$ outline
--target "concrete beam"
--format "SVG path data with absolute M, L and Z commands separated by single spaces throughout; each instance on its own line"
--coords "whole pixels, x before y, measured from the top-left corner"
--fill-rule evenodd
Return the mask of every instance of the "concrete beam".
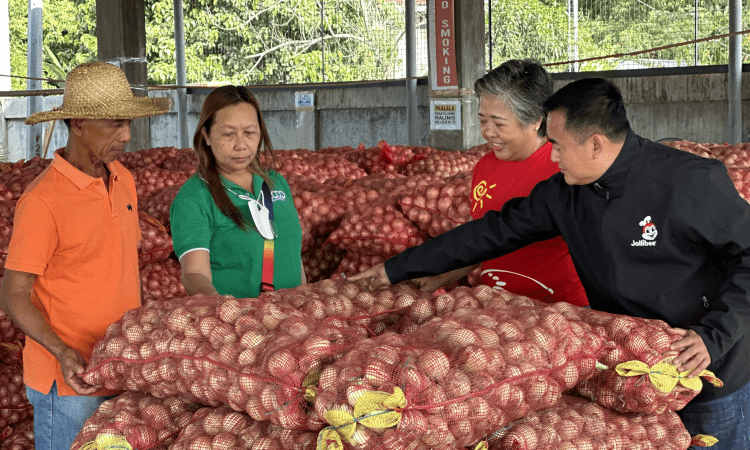
M 142 97 L 148 97 L 147 84 L 146 46 L 145 22 L 145 0 L 96 0 L 98 57 L 100 61 L 114 64 L 121 68 L 128 78 L 134 95 Z M 134 119 L 131 124 L 131 141 L 126 147 L 125 151 L 134 151 L 150 147 L 150 133 L 149 118 Z

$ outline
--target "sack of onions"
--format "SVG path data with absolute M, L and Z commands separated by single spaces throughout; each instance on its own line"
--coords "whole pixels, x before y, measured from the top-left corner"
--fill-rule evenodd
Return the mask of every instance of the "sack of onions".
M 13 425 L 0 430 L 0 450 L 33 450 L 35 446 L 33 427 L 33 417 L 29 416 L 23 420 Z
M 182 186 L 189 177 L 187 173 L 179 171 L 169 170 L 151 166 L 136 169 L 133 173 L 138 198 L 148 197 L 161 190 L 167 187 L 174 186 Z
M 683 140 L 677 140 L 679 141 L 665 142 L 662 144 L 664 145 L 681 150 L 686 151 L 705 158 L 717 158 L 712 152 L 713 145 L 707 144 L 701 144 Z
M 471 220 L 470 204 L 471 178 L 471 172 L 462 173 L 446 179 L 420 185 L 411 195 L 403 197 L 398 203 L 406 216 L 431 236 L 434 237 Z
M 181 269 L 178 261 L 172 258 L 168 258 L 160 261 L 155 261 L 141 266 L 140 270 L 144 296 L 147 301 L 156 301 L 169 299 L 186 297 L 187 293 L 181 279 Z
M 444 151 L 438 150 L 421 157 L 416 157 L 414 161 L 401 167 L 399 173 L 409 176 L 420 174 L 429 174 L 444 178 L 456 175 L 463 172 L 471 173 L 474 167 L 481 157 L 478 153 L 474 152 L 471 153 L 458 151 Z
M 13 225 L 7 218 L 0 215 L 0 248 L 7 248 L 10 241 L 13 229 Z
M 155 168 L 161 168 L 166 160 L 177 155 L 180 150 L 175 147 L 160 147 L 156 148 L 144 149 L 132 152 L 123 152 L 119 154 L 117 160 L 125 166 L 128 170 L 133 171 L 137 169 L 148 167 Z
M 337 229 L 332 232 L 326 241 L 340 248 L 351 252 L 377 255 L 388 258 L 400 253 L 407 248 L 419 245 L 425 241 L 426 236 L 417 226 L 403 215 L 395 206 L 376 202 L 359 210 L 346 215 Z
M 19 364 L 9 364 L 5 365 L 0 365 L 0 431 L 6 427 L 20 422 L 33 415 L 33 408 L 27 399 L 25 386 L 23 380 L 23 367 Z
M 204 407 L 195 413 L 189 425 L 184 428 L 170 448 L 171 450 L 218 449 L 279 450 L 315 450 L 317 442 L 317 433 L 313 431 L 295 430 L 287 429 L 266 421 L 255 421 L 245 413 L 235 411 L 224 405 L 217 407 Z
M 657 414 L 667 410 L 677 411 L 681 409 L 701 391 L 702 385 L 700 378 L 682 379 L 677 370 L 670 362 L 672 358 L 663 356 L 669 353 L 669 346 L 681 336 L 667 332 L 669 325 L 662 321 L 607 313 L 574 306 L 563 302 L 548 306 L 572 320 L 590 325 L 596 333 L 607 340 L 608 344 L 598 356 L 598 361 L 608 367 L 589 379 L 583 381 L 576 386 L 576 393 L 615 411 L 651 414 Z M 717 386 L 723 384 L 708 371 L 704 371 L 703 378 Z
M 395 323 L 402 315 L 407 313 L 412 305 L 419 300 L 431 295 L 402 284 L 371 292 L 367 281 L 363 280 L 352 282 L 341 280 L 336 281 L 328 279 L 312 284 L 303 285 L 293 288 L 264 293 L 259 298 L 277 303 L 285 303 L 301 311 L 307 316 L 337 326 L 351 328 L 351 332 L 360 334 L 364 337 L 376 335 L 382 333 L 386 327 Z
M 750 168 L 750 143 L 741 143 L 734 145 L 727 145 L 714 147 L 712 150 L 713 155 L 722 162 L 729 168 Z
M 332 274 L 330 278 L 335 280 L 339 280 L 359 273 L 385 261 L 384 257 L 377 255 L 370 255 L 361 253 L 347 252 L 343 257 L 340 263 Z
M 740 196 L 746 200 L 746 201 L 750 201 L 750 169 L 742 168 L 728 168 L 728 174 L 732 181 Z
M 71 446 L 71 450 L 77 450 L 83 448 L 87 450 L 112 449 L 116 443 L 123 446 L 115 448 L 129 448 L 122 445 L 126 443 L 133 449 L 144 450 L 167 450 L 183 428 L 187 427 L 193 414 L 201 407 L 173 397 L 160 399 L 146 393 L 136 392 L 126 392 L 103 403 L 93 415 L 87 419 Z
M 0 174 L 0 181 L 6 188 L 6 192 L 3 192 L 3 199 L 8 200 L 17 200 L 23 193 L 32 181 L 47 168 L 51 160 L 43 159 L 34 156 L 29 162 L 20 161 L 14 164 L 12 169 L 8 172 Z M 11 195 L 7 191 L 13 194 Z
M 169 186 L 155 192 L 151 195 L 139 200 L 138 208 L 156 219 L 169 230 L 170 226 L 169 222 L 170 218 L 170 208 L 173 201 L 179 191 L 181 186 L 174 185 L 176 186 Z
M 314 385 L 314 375 L 362 338 L 350 332 L 312 319 L 288 305 L 271 303 L 262 299 L 238 299 L 227 296 L 195 296 L 187 298 L 148 303 L 142 307 L 126 312 L 120 320 L 109 326 L 103 338 L 95 347 L 84 378 L 87 383 L 105 386 L 112 389 L 146 392 L 160 398 L 174 396 L 187 401 L 213 406 L 225 404 L 238 411 L 245 410 L 254 420 L 269 421 L 290 429 L 320 429 L 322 423 L 313 415 L 308 414 L 308 404 L 304 397 L 308 387 Z
M 332 154 L 322 154 L 304 149 L 299 149 L 295 150 L 281 150 L 274 153 L 278 163 L 278 167 L 272 167 L 285 177 L 292 174 L 304 176 L 308 178 L 313 179 L 321 183 L 330 178 L 336 178 L 340 177 L 352 179 L 357 179 L 367 175 L 364 171 L 355 164 L 345 159 L 344 157 Z M 265 154 L 261 154 L 260 159 L 263 164 L 267 166 L 272 163 L 267 158 Z
M 22 365 L 23 342 L 19 341 L 15 343 L 4 342 L 0 342 L 0 366 L 15 365 Z
M 457 448 L 474 445 L 487 435 L 532 412 L 557 405 L 562 392 L 594 373 L 597 354 L 606 341 L 583 327 L 576 327 L 561 314 L 539 308 L 525 310 L 508 306 L 491 310 L 461 310 L 450 316 L 436 318 L 406 336 L 388 333 L 365 341 L 321 372 L 315 404 L 315 413 L 331 425 L 322 431 L 320 439 L 331 449 L 343 441 L 355 449 L 387 448 L 392 449 L 421 448 Z
M 173 246 L 172 239 L 167 232 L 166 228 L 159 221 L 142 211 L 138 211 L 141 230 L 142 240 L 138 243 L 138 247 L 139 262 L 141 266 L 153 262 L 166 260 L 173 251 Z
M 311 234 L 313 238 L 326 237 L 334 230 L 338 227 L 345 213 L 344 207 L 337 200 L 336 196 L 327 195 L 322 192 L 301 191 L 296 194 L 293 199 L 295 208 L 298 214 L 300 222 L 308 225 Z
M 25 339 L 25 334 L 18 328 L 14 324 L 4 310 L 0 310 L 0 345 L 5 343 L 17 345 L 18 343 L 22 343 Z M 6 345 L 6 351 L 8 348 Z
M 346 252 L 346 251 L 330 244 L 325 244 L 325 237 L 317 237 L 313 245 L 313 249 L 306 252 L 302 253 L 301 257 L 307 283 L 314 283 L 321 280 L 329 278 L 339 265 Z
M 197 153 L 191 148 L 186 148 L 184 149 L 178 149 L 175 155 L 164 160 L 162 167 L 168 170 L 178 171 L 190 176 L 197 170 L 198 164 L 198 160 Z
M 691 444 L 691 438 L 678 415 L 674 411 L 667 410 L 659 414 L 624 414 L 603 407 L 586 399 L 564 394 L 559 404 L 553 407 L 532 413 L 526 417 L 513 421 L 506 427 L 500 429 L 490 437 L 485 448 L 493 450 L 552 450 L 565 449 L 569 450 L 584 449 L 625 449 L 646 448 L 664 450 L 686 450 Z

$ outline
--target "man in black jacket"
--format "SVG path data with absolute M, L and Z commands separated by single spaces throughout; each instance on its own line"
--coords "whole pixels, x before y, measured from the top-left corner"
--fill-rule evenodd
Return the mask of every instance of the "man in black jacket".
M 556 92 L 545 104 L 549 139 L 553 143 L 552 160 L 558 163 L 561 172 L 538 184 L 528 197 L 509 200 L 501 211 L 491 213 L 408 250 L 350 279 L 371 278 L 372 288 L 411 279 L 419 287 L 419 278 L 439 274 L 503 255 L 526 245 L 563 235 L 593 309 L 665 321 L 682 337 L 670 347 L 678 353 L 673 362 L 681 372 L 688 370 L 693 377 L 708 367 L 725 383 L 718 389 L 705 382 L 702 392 L 679 413 L 691 435 L 706 434 L 719 438 L 718 449 L 750 449 L 750 231 L 750 205 L 739 196 L 721 163 L 642 139 L 630 129 L 621 95 L 615 86 L 599 77 L 575 81 Z

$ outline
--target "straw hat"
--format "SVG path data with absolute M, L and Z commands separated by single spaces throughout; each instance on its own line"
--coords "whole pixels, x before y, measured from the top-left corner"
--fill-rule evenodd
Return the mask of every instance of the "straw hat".
M 155 98 L 137 97 L 132 94 L 130 85 L 123 71 L 114 65 L 100 62 L 80 64 L 67 75 L 62 105 L 50 111 L 46 111 L 33 114 L 24 121 L 28 125 L 32 125 L 42 122 L 61 119 L 131 119 L 157 115 L 168 112 L 172 101 L 168 98 Z

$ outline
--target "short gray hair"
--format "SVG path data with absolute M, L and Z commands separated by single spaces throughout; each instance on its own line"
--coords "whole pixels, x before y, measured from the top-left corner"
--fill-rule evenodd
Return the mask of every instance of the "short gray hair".
M 543 103 L 553 94 L 553 84 L 552 77 L 540 63 L 529 59 L 525 60 L 509 60 L 489 72 L 475 82 L 474 89 L 478 97 L 485 95 L 491 95 L 499 97 L 508 105 L 521 123 L 527 126 L 537 120 L 542 119 L 538 134 L 540 136 L 546 136 L 546 117 L 544 112 Z

